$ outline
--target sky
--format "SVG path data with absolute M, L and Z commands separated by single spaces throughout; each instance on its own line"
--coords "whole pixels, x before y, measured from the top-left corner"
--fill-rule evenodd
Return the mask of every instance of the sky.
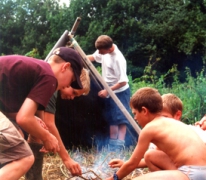
M 69 5 L 70 0 L 59 0 L 60 4 L 61 4 L 65 3 L 68 7 Z

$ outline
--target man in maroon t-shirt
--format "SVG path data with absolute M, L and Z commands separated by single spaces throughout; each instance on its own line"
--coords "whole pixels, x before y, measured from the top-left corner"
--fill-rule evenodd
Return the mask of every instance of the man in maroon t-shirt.
M 17 180 L 26 173 L 33 163 L 34 159 L 32 152 L 24 138 L 19 133 L 20 129 L 19 126 L 25 131 L 35 137 L 41 139 L 44 146 L 42 150 L 50 151 L 55 153 L 59 151 L 58 139 L 37 123 L 39 119 L 35 116 L 36 110 L 44 110 L 50 98 L 56 90 L 71 86 L 77 89 L 82 89 L 80 78 L 81 71 L 83 67 L 81 58 L 77 52 L 70 48 L 62 47 L 55 50 L 49 60 L 48 63 L 43 61 L 28 57 L 16 55 L 4 56 L 0 56 L 0 168 L 0 179 L 9 180 L 7 179 Z M 11 122 L 16 123 L 16 128 Z

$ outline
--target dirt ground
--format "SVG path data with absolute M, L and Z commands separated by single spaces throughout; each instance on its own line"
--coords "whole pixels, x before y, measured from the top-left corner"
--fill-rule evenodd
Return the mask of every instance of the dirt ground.
M 127 160 L 130 156 L 132 154 L 133 148 L 131 147 L 132 148 L 117 153 L 111 152 L 110 153 L 107 149 L 103 149 L 100 151 L 98 151 L 94 149 L 87 151 L 81 149 L 77 149 L 77 150 L 73 152 L 69 151 L 68 152 L 72 158 L 80 164 L 82 169 L 82 176 L 78 176 L 72 177 L 68 170 L 65 167 L 60 158 L 57 154 L 45 154 L 43 168 L 43 180 L 83 180 L 101 180 L 106 178 L 112 175 L 118 169 L 111 169 L 108 165 L 109 161 L 112 159 L 116 158 L 124 160 Z M 124 180 L 129 180 L 141 175 L 142 175 L 148 172 L 148 169 L 137 169 L 131 173 L 126 177 L 125 176 Z M 23 176 L 20 180 L 24 180 Z

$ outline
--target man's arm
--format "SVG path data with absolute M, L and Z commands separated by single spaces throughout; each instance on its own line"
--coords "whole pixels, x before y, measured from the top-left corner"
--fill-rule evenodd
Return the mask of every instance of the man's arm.
M 27 132 L 33 136 L 42 140 L 45 148 L 46 150 L 51 151 L 55 153 L 60 150 L 59 149 L 58 140 L 48 131 L 41 127 L 35 117 L 35 114 L 37 110 L 38 104 L 29 98 L 26 98 L 19 111 L 17 114 L 16 118 L 16 122 Z
M 125 162 L 117 172 L 118 173 L 116 173 L 119 179 L 123 179 L 126 176 L 136 168 L 138 168 L 139 165 L 144 154 L 147 150 L 151 139 L 151 135 L 144 131 L 144 128 L 139 135 L 138 143 L 132 154 L 132 155 L 129 160 Z M 111 177 L 106 180 L 113 180 L 113 177 Z
M 124 163 L 121 168 L 117 171 L 117 176 L 118 174 L 119 179 L 122 179 L 131 172 L 135 169 L 138 168 L 143 165 L 141 161 L 141 160 L 144 155 L 144 154 L 148 148 L 148 145 L 150 145 L 146 142 L 142 142 L 146 139 L 141 140 L 139 137 L 138 142 L 138 143 L 132 155 L 129 160 Z
M 195 126 L 199 126 L 201 129 L 206 130 L 206 115 L 204 115 L 201 120 L 195 123 Z
M 91 61 L 95 61 L 95 60 L 93 55 L 87 55 L 87 58 Z
M 122 83 L 117 83 L 114 85 L 110 87 L 112 91 L 116 90 L 126 85 L 126 82 L 120 82 Z M 98 92 L 98 96 L 102 98 L 106 98 L 108 95 L 108 93 L 106 89 L 104 89 Z
M 56 137 L 59 143 L 60 149 L 60 151 L 58 153 L 64 163 L 66 167 L 71 173 L 73 175 L 81 175 L 81 169 L 79 164 L 72 159 L 71 158 L 68 153 L 63 143 L 57 128 L 56 129 L 55 120 L 55 115 L 51 113 L 45 112 L 44 115 L 44 121 L 47 126 L 49 131 Z
M 36 114 L 35 115 L 44 121 L 44 111 L 42 110 L 37 110 Z
M 120 168 L 124 163 L 124 161 L 120 159 L 113 159 L 109 162 L 109 166 L 112 168 Z M 137 168 L 146 168 L 147 166 L 146 162 L 145 162 L 144 158 L 142 159 L 141 160 Z
M 116 84 L 110 87 L 113 91 L 118 89 L 126 85 L 128 83 L 126 82 L 119 82 L 121 83 L 116 83 Z

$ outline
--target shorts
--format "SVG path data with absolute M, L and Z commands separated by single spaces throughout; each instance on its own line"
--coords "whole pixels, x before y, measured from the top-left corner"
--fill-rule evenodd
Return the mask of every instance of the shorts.
M 15 160 L 21 159 L 25 157 L 29 156 L 33 154 L 28 144 L 21 135 L 17 129 L 13 124 L 4 114 L 0 112 L 0 167 L 1 167 L 6 164 Z
M 188 176 L 189 180 L 206 180 L 206 166 L 182 166 L 177 169 L 183 173 Z
M 104 116 L 109 125 L 116 125 L 125 124 L 129 124 L 129 122 L 118 106 L 116 104 L 112 98 L 110 97 L 104 99 L 105 103 L 104 111 Z M 115 93 L 115 94 L 117 97 L 121 102 L 127 110 L 129 112 L 130 112 L 130 108 L 129 104 L 130 100 L 130 88 L 127 88 L 127 89 L 121 92 Z

